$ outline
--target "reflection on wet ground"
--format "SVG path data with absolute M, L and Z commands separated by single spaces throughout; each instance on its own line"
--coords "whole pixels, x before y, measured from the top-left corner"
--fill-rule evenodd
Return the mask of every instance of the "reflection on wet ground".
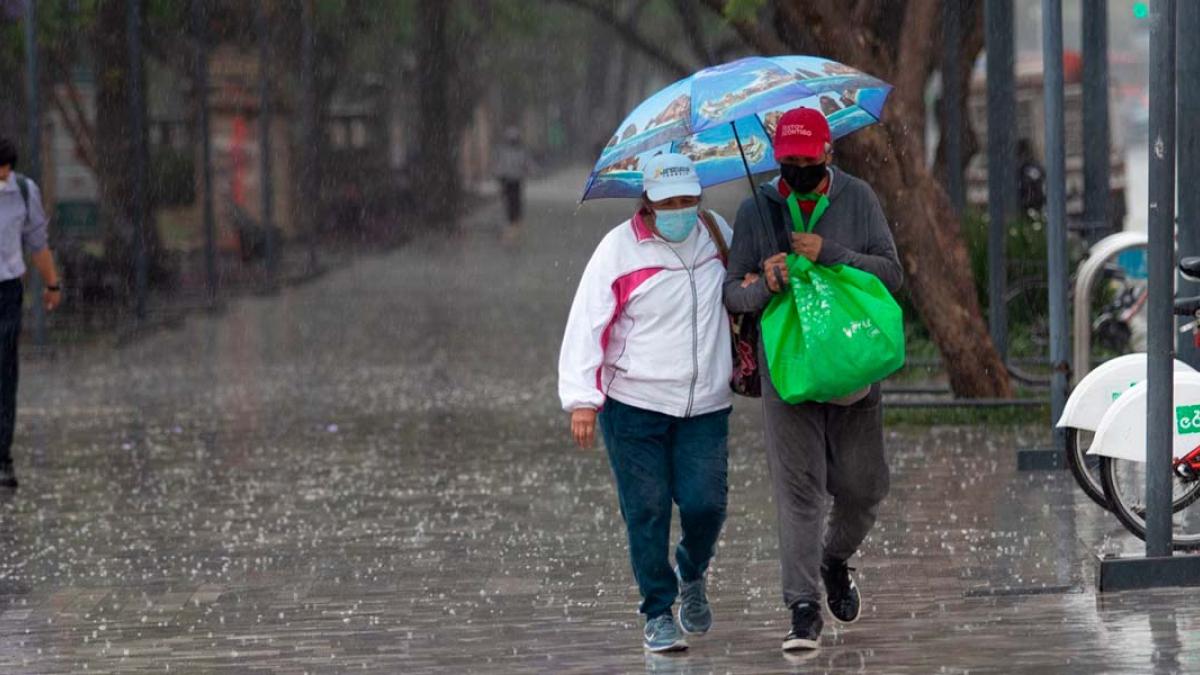
M 1097 598 L 1092 579 L 1099 551 L 1137 550 L 1137 544 L 1073 488 L 1069 475 L 1016 472 L 1015 449 L 1042 440 L 1042 429 L 893 428 L 888 436 L 895 486 L 858 566 L 867 604 L 863 622 L 827 632 L 827 647 L 806 659 L 789 660 L 777 650 L 786 625 L 779 596 L 774 524 L 754 402 L 740 401 L 732 426 L 730 518 L 711 577 L 716 626 L 683 656 L 651 657 L 641 652 L 636 598 L 604 455 L 570 448 L 554 393 L 556 351 L 571 294 L 590 249 L 628 205 L 591 203 L 574 216 L 578 174 L 532 185 L 529 223 L 517 243 L 501 243 L 494 211 L 475 217 L 461 240 L 425 242 L 369 259 L 273 298 L 247 299 L 116 351 L 85 348 L 25 366 L 16 455 L 24 487 L 0 502 L 0 672 L 556 672 L 1186 672 L 1200 669 L 1200 605 L 1179 590 Z M 727 214 L 734 190 L 713 200 Z

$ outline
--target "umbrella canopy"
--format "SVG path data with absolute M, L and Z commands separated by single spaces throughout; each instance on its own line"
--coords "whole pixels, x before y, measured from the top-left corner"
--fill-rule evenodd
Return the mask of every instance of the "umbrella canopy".
M 775 125 L 785 111 L 802 106 L 821 110 L 828 118 L 833 138 L 839 138 L 878 121 L 891 86 L 874 77 L 828 59 L 806 56 L 752 57 L 704 69 L 661 90 L 640 104 L 622 123 L 603 151 L 588 180 L 581 200 L 611 197 L 639 197 L 642 191 L 641 169 L 648 158 L 664 152 L 680 152 L 692 158 L 703 186 L 710 186 L 778 168 L 770 148 Z

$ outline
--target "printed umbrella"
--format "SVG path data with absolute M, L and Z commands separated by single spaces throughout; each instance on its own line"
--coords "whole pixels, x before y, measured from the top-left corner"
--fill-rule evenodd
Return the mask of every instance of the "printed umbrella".
M 642 193 L 642 168 L 647 159 L 663 152 L 678 152 L 692 157 L 703 186 L 710 186 L 778 168 L 770 148 L 776 122 L 787 110 L 802 106 L 818 109 L 826 115 L 835 139 L 877 122 L 892 86 L 880 80 L 837 62 L 810 56 L 781 56 L 777 57 L 752 57 L 704 69 L 663 89 L 640 104 L 619 127 L 601 155 L 587 181 L 581 200 L 616 197 L 633 199 Z

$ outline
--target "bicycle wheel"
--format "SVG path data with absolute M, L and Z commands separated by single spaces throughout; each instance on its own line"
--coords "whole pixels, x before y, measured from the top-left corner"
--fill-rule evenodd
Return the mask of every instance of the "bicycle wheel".
M 1050 344 L 1048 282 L 1044 276 L 1019 279 L 1010 285 L 1005 296 L 1009 338 L 1007 367 L 1011 377 L 1017 381 L 1031 386 L 1049 386 L 1052 376 L 1048 354 Z M 1135 351 L 1144 351 L 1145 295 L 1145 281 L 1131 277 L 1120 267 L 1113 263 L 1093 291 L 1091 314 L 1094 318 L 1090 352 L 1094 360 L 1105 360 Z
M 1082 490 L 1092 501 L 1106 509 L 1111 510 L 1109 499 L 1105 496 L 1100 473 L 1100 457 L 1086 455 L 1094 436 L 1093 432 L 1069 427 L 1066 431 L 1066 439 L 1067 461 L 1072 474 Z
M 1145 539 L 1145 463 L 1102 457 L 1101 462 L 1101 476 L 1104 493 L 1108 500 L 1112 511 L 1126 528 L 1140 539 Z M 1200 548 L 1200 509 L 1188 508 L 1200 498 L 1200 481 L 1185 481 L 1172 474 L 1172 547 L 1177 550 L 1192 550 Z
M 1011 377 L 1023 383 L 1038 386 L 1050 385 L 1051 373 L 1049 359 L 1049 341 L 1048 282 L 1043 278 L 1027 278 L 1016 281 L 1008 288 L 1004 298 L 1008 320 L 1008 359 L 1006 365 Z

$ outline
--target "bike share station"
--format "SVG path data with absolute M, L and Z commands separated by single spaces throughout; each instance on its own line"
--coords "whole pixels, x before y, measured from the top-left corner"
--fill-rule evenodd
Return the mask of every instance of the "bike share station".
M 1097 582 L 1099 592 L 1200 585 L 1200 555 L 1171 553 L 1200 550 L 1200 358 L 1200 223 L 1200 147 L 1200 65 L 1200 41 L 1175 38 L 1200 33 L 1200 2 L 1160 0 L 1150 3 L 1150 75 L 1149 187 L 1148 210 L 1148 233 L 1122 232 L 1099 238 L 1109 222 L 1109 144 L 1106 1 L 1083 0 L 1084 232 L 1093 245 L 1075 275 L 1071 322 L 1067 238 L 1062 8 L 1059 0 L 1042 0 L 1049 330 L 1050 398 L 1054 447 L 1019 451 L 1019 470 L 1071 469 L 1083 492 L 1145 542 L 1145 556 L 1100 558 Z M 1014 119 L 1013 80 L 1013 12 L 1011 0 L 985 0 L 985 25 L 988 55 L 989 318 L 994 342 L 1007 359 L 1005 225 L 1014 209 L 1014 137 L 1006 120 Z M 1114 331 L 1130 338 L 1133 352 L 1094 364 L 1094 334 Z M 1096 294 L 1114 279 L 1134 280 L 1135 291 L 1102 317 L 1095 310 Z M 1178 199 L 1178 239 L 1176 235 L 1176 133 L 1179 137 L 1178 172 L 1184 189 Z M 956 177 L 948 184 L 956 205 L 963 205 Z M 955 55 L 948 46 L 946 64 Z

